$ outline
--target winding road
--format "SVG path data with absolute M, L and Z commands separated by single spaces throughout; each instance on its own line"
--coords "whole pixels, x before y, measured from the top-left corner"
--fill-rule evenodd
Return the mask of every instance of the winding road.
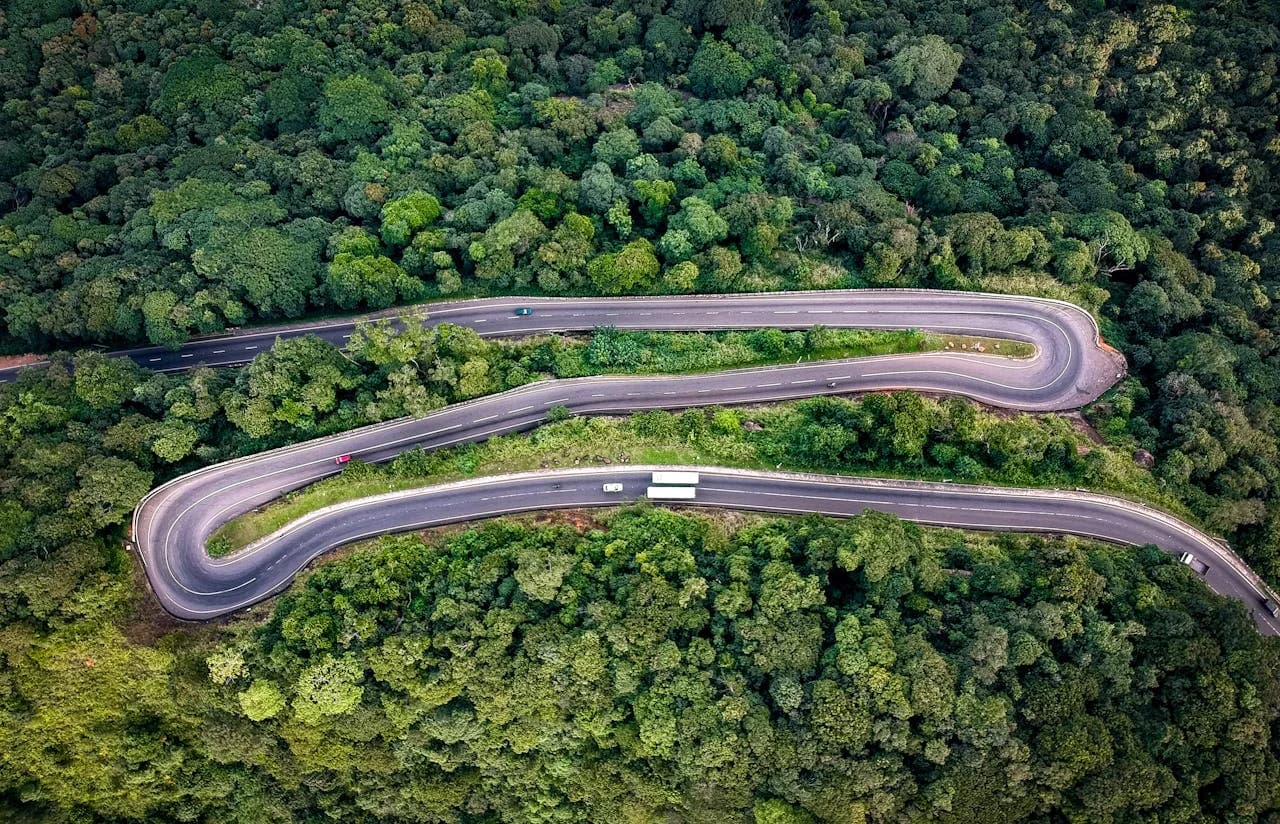
M 342 347 L 363 320 L 414 315 L 431 325 L 445 323 L 470 327 L 485 337 L 510 337 L 562 331 L 586 331 L 607 325 L 626 330 L 696 331 L 764 328 L 807 329 L 816 325 L 873 329 L 916 329 L 941 333 L 1006 338 L 1035 344 L 1038 356 L 1022 361 L 952 352 L 857 363 L 869 366 L 843 379 L 860 381 L 857 389 L 905 388 L 967 395 L 985 403 L 1040 412 L 1076 408 L 1092 400 L 1110 387 L 1125 369 L 1122 356 L 1098 345 L 1098 329 L 1090 314 L 1065 302 L 1014 296 L 922 290 L 835 290 L 739 295 L 613 298 L 490 298 L 422 305 L 357 318 L 302 324 L 192 340 L 176 350 L 148 347 L 109 353 L 158 371 L 179 371 L 199 365 L 224 366 L 247 362 L 281 339 L 313 334 Z M 0 370 L 0 379 L 12 379 L 29 364 Z M 517 317 L 514 310 L 525 306 L 533 312 Z
M 540 382 L 440 410 L 426 417 L 394 420 L 204 468 L 153 489 L 134 512 L 133 534 L 153 589 L 165 608 L 178 617 L 201 620 L 227 614 L 277 593 L 312 558 L 343 543 L 373 534 L 538 508 L 608 505 L 639 496 L 644 470 L 628 468 L 553 473 L 584 481 L 570 489 L 547 474 L 487 479 L 352 503 L 332 513 L 308 517 L 240 553 L 215 561 L 203 551 L 207 539 L 220 525 L 287 492 L 336 473 L 335 456 L 349 454 L 365 462 L 385 461 L 411 447 L 435 449 L 535 427 L 557 406 L 585 415 L 775 401 L 808 396 L 900 388 L 963 395 L 994 405 L 1034 411 L 1071 410 L 1095 399 L 1124 373 L 1123 357 L 1101 344 L 1092 316 L 1071 304 L 1037 298 L 915 290 L 860 290 L 749 295 L 596 299 L 482 299 L 417 308 L 428 321 L 469 326 L 489 337 L 599 328 L 670 330 L 837 327 L 921 330 L 1022 340 L 1036 346 L 1035 356 L 1019 360 L 967 352 L 934 352 L 746 369 L 690 376 L 608 376 Z M 1196 546 L 1198 556 L 1214 558 L 1206 581 L 1219 592 L 1247 601 L 1264 632 L 1280 630 L 1257 606 L 1265 590 L 1248 568 L 1209 538 L 1161 513 L 1112 499 L 1048 492 L 706 470 L 719 484 L 700 493 L 699 504 L 771 511 L 851 514 L 871 506 L 918 521 L 984 529 L 1018 529 L 1079 534 L 1133 544 L 1154 542 L 1170 552 Z M 242 363 L 280 337 L 315 333 L 341 344 L 353 333 L 354 320 L 195 341 L 177 352 L 138 349 L 120 354 L 157 369 L 182 369 L 200 363 Z M 596 482 L 605 477 L 626 484 L 623 496 L 604 496 Z
M 283 590 L 309 561 L 336 547 L 374 536 L 522 512 L 567 508 L 606 507 L 643 499 L 653 470 L 691 470 L 701 474 L 696 499 L 675 504 L 792 514 L 807 513 L 852 517 L 872 508 L 923 524 L 973 529 L 1068 534 L 1125 545 L 1154 544 L 1172 553 L 1190 552 L 1210 564 L 1205 580 L 1213 590 L 1245 602 L 1261 632 L 1280 635 L 1280 623 L 1259 607 L 1266 591 L 1227 549 L 1189 525 L 1165 513 L 1124 500 L 1089 493 L 974 486 L 728 469 L 715 467 L 615 466 L 530 472 L 480 478 L 358 499 L 313 512 L 231 556 L 214 560 L 202 552 L 178 551 L 169 557 L 150 555 L 147 566 L 165 565 L 164 575 L 221 591 L 199 595 L 189 592 L 165 606 L 185 618 L 202 619 L 229 613 Z M 605 483 L 622 483 L 622 492 L 603 492 Z

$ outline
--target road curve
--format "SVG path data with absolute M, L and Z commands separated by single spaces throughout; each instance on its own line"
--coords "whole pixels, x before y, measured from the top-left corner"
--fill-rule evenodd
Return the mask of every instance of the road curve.
M 1113 350 L 1100 346 L 1097 325 L 1087 312 L 1066 302 L 1018 296 L 905 289 L 901 290 L 842 290 L 730 295 L 616 298 L 491 298 L 422 305 L 357 318 L 297 324 L 191 341 L 177 350 L 149 347 L 112 352 L 113 356 L 128 357 L 144 367 L 162 371 L 178 371 L 200 365 L 224 366 L 244 363 L 274 345 L 277 339 L 313 334 L 342 347 L 362 320 L 406 314 L 424 318 L 428 325 L 446 322 L 472 328 L 485 337 L 509 337 L 561 331 L 582 331 L 608 325 L 627 330 L 695 331 L 764 328 L 805 329 L 817 325 L 878 329 L 916 329 L 941 333 L 1001 337 L 1035 344 L 1038 357 L 1018 363 L 943 352 L 923 359 L 894 361 L 861 377 L 878 378 L 865 388 L 901 387 L 965 394 L 988 403 L 1028 410 L 1074 409 L 1097 397 L 1124 372 L 1123 358 Z M 0 370 L 0 380 L 12 380 L 27 365 Z M 530 316 L 515 316 L 515 308 L 532 308 Z
M 580 414 L 624 414 L 643 409 L 677 409 L 722 404 L 759 403 L 819 395 L 902 388 L 963 395 L 1010 408 L 1045 411 L 1075 408 L 1096 398 L 1123 373 L 1123 359 L 1100 343 L 1094 319 L 1077 307 L 1054 300 L 905 289 L 671 298 L 467 301 L 433 309 L 432 321 L 463 322 L 496 335 L 613 324 L 621 328 L 751 328 L 763 326 L 901 328 L 1012 338 L 1035 344 L 1035 356 L 1018 360 L 964 352 L 919 353 L 736 370 L 688 376 L 605 376 L 540 382 L 440 410 L 425 417 L 386 422 L 200 469 L 153 489 L 134 512 L 133 533 L 161 601 L 175 614 L 193 617 L 213 615 L 274 590 L 259 577 L 203 583 L 180 573 L 176 565 L 203 557 L 205 540 L 217 527 L 240 514 L 338 471 L 333 458 L 346 453 L 366 462 L 386 461 L 412 446 L 434 449 L 533 428 L 560 405 Z M 521 317 L 512 314 L 516 305 L 532 305 L 533 315 Z
M 1126 545 L 1154 544 L 1171 553 L 1191 552 L 1210 565 L 1205 582 L 1218 593 L 1244 601 L 1264 634 L 1280 635 L 1280 624 L 1260 607 L 1266 587 L 1226 549 L 1201 532 L 1166 513 L 1124 500 L 1096 494 L 696 467 L 616 466 L 529 472 L 468 480 L 344 502 L 309 514 L 232 556 L 214 560 L 188 542 L 146 547 L 143 556 L 148 573 L 166 608 L 183 618 L 207 619 L 235 611 L 285 589 L 299 570 L 316 557 L 336 547 L 373 536 L 534 510 L 613 506 L 643 498 L 653 469 L 684 469 L 701 473 L 696 500 L 677 504 L 794 514 L 856 515 L 868 509 L 884 511 L 918 523 L 963 528 L 1069 534 Z M 604 493 L 603 483 L 622 483 L 622 493 Z

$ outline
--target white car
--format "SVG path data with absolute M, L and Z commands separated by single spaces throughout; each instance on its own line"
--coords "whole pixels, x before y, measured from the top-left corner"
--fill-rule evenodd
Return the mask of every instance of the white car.
M 603 492 L 610 493 L 619 493 L 623 491 L 623 483 L 612 482 L 614 483 L 605 483 L 603 486 Z

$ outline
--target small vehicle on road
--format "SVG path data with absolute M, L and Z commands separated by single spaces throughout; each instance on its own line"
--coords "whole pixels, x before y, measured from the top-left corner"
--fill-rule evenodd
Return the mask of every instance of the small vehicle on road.
M 610 493 L 618 493 L 623 491 L 623 483 L 611 482 L 603 484 L 603 492 Z
M 346 454 L 335 457 L 335 464 L 342 465 L 348 463 L 351 459 L 351 454 Z
M 1262 602 L 1262 605 L 1273 618 L 1280 618 L 1280 604 L 1277 603 L 1269 598 L 1265 598 Z
M 825 385 L 829 388 L 835 388 L 838 384 L 834 381 L 830 381 Z
M 1191 552 L 1184 552 L 1179 557 L 1180 562 L 1188 566 L 1199 575 L 1203 575 L 1207 572 L 1209 568 L 1208 564 L 1198 559 Z
M 529 307 L 519 307 L 514 310 L 514 316 L 528 316 L 532 314 L 533 310 Z

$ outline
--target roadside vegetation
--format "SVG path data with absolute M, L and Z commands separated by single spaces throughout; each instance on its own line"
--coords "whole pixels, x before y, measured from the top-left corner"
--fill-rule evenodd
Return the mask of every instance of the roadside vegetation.
M 0 353 L 180 340 L 232 326 L 391 306 L 439 295 L 685 293 L 870 286 L 982 289 L 1068 298 L 1099 314 L 1109 340 L 1128 355 L 1136 383 L 1115 426 L 1154 456 L 1165 483 L 1260 566 L 1280 572 L 1280 364 L 1277 353 L 1280 235 L 1275 231 L 1280 85 L 1274 81 L 1280 13 L 1277 3 L 1048 3 L 882 0 L 512 3 L 428 0 L 320 5 L 294 0 L 112 3 L 14 0 L 0 23 Z M 254 433 L 239 451 L 302 436 L 311 424 L 308 401 L 285 392 L 284 409 L 240 391 L 234 415 Z M 194 437 L 186 419 L 168 424 L 160 440 L 165 459 L 204 447 L 196 462 L 215 459 L 221 440 Z M 331 363 L 301 363 L 321 400 Z M 30 403 L 59 407 L 58 393 L 29 388 Z M 275 433 L 276 414 L 301 431 Z M 467 386 L 485 382 L 473 366 Z
M 1165 558 L 1049 540 L 956 538 L 940 577 L 911 529 L 882 519 L 719 532 L 662 513 L 634 514 L 583 532 L 489 526 L 434 549 L 407 535 L 323 569 L 303 590 L 223 629 L 147 621 L 139 569 L 126 544 L 130 510 L 159 481 L 213 462 L 582 370 L 690 370 L 919 344 L 755 333 L 690 340 L 601 336 L 505 348 L 459 330 L 361 333 L 347 353 L 313 340 L 287 341 L 243 369 L 156 375 L 86 350 L 149 342 L 170 347 L 199 333 L 474 294 L 672 294 L 874 286 L 992 290 L 1066 298 L 1094 312 L 1133 376 L 1088 411 L 1105 447 L 1022 417 L 964 435 L 962 410 L 896 394 L 871 407 L 828 402 L 782 410 L 749 435 L 739 411 L 555 424 L 536 434 L 366 472 L 384 484 L 549 461 L 539 437 L 586 461 L 589 437 L 635 442 L 636 460 L 688 459 L 1103 489 L 1181 504 L 1280 585 L 1280 154 L 1280 3 L 966 0 L 500 0 L 7 0 L 0 20 L 0 355 L 72 349 L 0 390 L 0 820 L 46 824 L 98 822 L 288 824 L 320 821 L 869 824 L 903 821 L 1269 822 L 1280 816 L 1275 646 Z
M 1129 451 L 1095 442 L 1085 430 L 1060 417 L 992 412 L 964 399 L 932 400 L 910 392 L 851 399 L 817 398 L 758 407 L 694 409 L 678 413 L 650 411 L 623 418 L 573 418 L 546 423 L 532 432 L 490 439 L 486 442 L 436 451 L 410 450 L 385 465 L 349 463 L 341 474 L 290 493 L 260 509 L 234 519 L 212 535 L 207 549 L 216 556 L 233 552 L 312 511 L 341 501 L 475 476 L 542 468 L 620 464 L 699 464 L 1051 488 L 1083 488 L 1120 495 L 1188 516 L 1186 507 L 1166 493 L 1151 473 L 1135 464 Z
M 0 715 L 0 744 L 10 777 L 43 785 L 34 810 L 91 804 L 116 816 L 179 820 L 201 810 L 220 820 L 551 821 L 669 821 L 793 824 L 926 820 L 949 824 L 1075 819 L 1119 824 L 1160 812 L 1175 821 L 1252 821 L 1275 807 L 1280 760 L 1269 730 L 1280 713 L 1279 647 L 1258 635 L 1238 604 L 1215 596 L 1175 560 L 1153 550 L 1120 550 L 1079 541 L 924 530 L 881 514 L 848 519 L 691 516 L 643 507 L 491 522 L 428 541 L 414 534 L 387 538 L 316 569 L 276 602 L 218 632 L 184 632 L 151 649 L 133 646 L 106 628 L 48 638 L 35 655 L 11 657 Z M 129 709 L 118 714 L 100 708 L 118 699 Z
M 549 378 L 611 373 L 690 372 L 838 357 L 981 347 L 988 353 L 1029 354 L 1030 347 L 1015 342 L 886 331 L 841 330 L 816 327 L 798 333 L 769 329 L 746 332 L 694 333 L 637 333 L 606 329 L 576 337 L 550 336 L 518 341 L 487 341 L 470 329 L 450 326 L 429 327 L 410 321 L 398 332 L 387 322 L 363 325 L 343 351 L 313 336 L 283 341 L 241 368 L 200 368 L 185 374 L 161 375 L 95 352 L 56 356 L 51 367 L 22 373 L 17 381 L 0 387 L 0 560 L 36 561 L 52 548 L 79 551 L 92 546 L 98 535 L 124 524 L 131 510 L 151 486 L 184 471 L 232 457 L 404 415 L 420 415 L 452 403 Z M 89 550 L 93 557 L 113 551 Z

